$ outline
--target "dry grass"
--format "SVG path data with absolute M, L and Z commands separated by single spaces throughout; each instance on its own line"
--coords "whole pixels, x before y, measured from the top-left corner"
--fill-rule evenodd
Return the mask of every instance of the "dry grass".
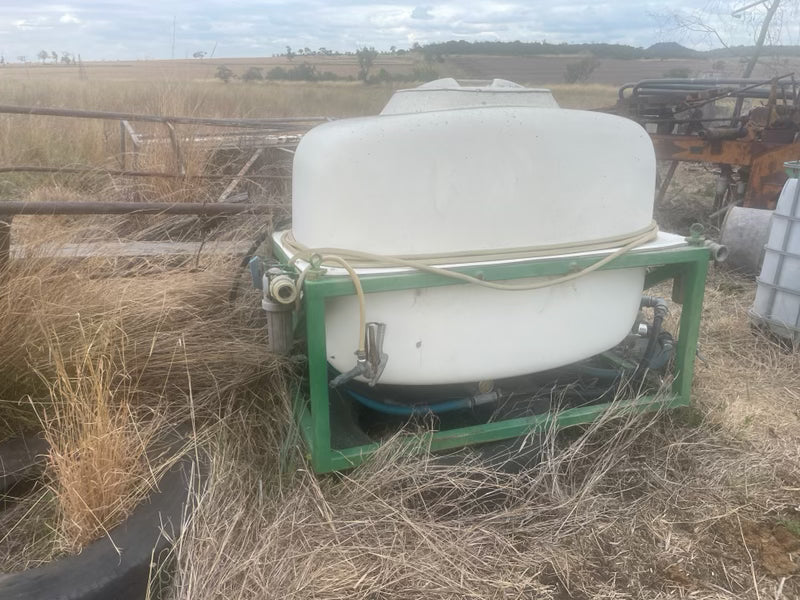
M 42 222 L 23 225 L 18 233 L 27 241 L 28 259 L 14 263 L 4 274 L 0 294 L 0 371 L 4 374 L 0 388 L 0 439 L 24 429 L 41 428 L 50 443 L 48 486 L 34 493 L 9 515 L 3 514 L 0 556 L 6 556 L 5 568 L 31 566 L 63 552 L 74 552 L 118 523 L 156 483 L 162 470 L 175 458 L 176 447 L 165 447 L 164 436 L 191 416 L 202 421 L 217 413 L 230 392 L 279 370 L 279 364 L 264 352 L 263 330 L 253 318 L 254 308 L 246 302 L 230 305 L 227 298 L 236 272 L 234 259 L 202 255 L 179 268 L 162 259 L 131 263 L 99 259 L 70 264 L 43 258 L 50 243 L 106 235 L 118 225 L 116 221 L 98 222 L 87 229 L 65 226 L 52 229 Z M 233 235 L 251 237 L 257 228 L 246 227 Z
M 6 81 L 0 89 L 0 103 L 208 117 L 240 117 L 313 116 L 344 117 L 377 114 L 397 86 L 365 85 L 358 83 L 306 83 L 224 84 L 218 81 L 165 82 L 161 81 L 79 81 L 54 79 L 30 82 L 18 80 Z M 118 169 L 119 143 L 119 123 L 110 121 L 12 115 L 0 115 L 0 136 L 7 142 L 0 145 L 0 164 L 5 165 L 92 166 Z M 91 177 L 63 175 L 16 174 L 0 179 L 0 194 L 7 198 L 22 198 L 32 187 L 60 185 L 87 195 L 113 197 L 120 191 L 119 182 L 101 174 Z M 205 192 L 202 182 L 160 179 L 125 183 L 123 192 L 134 192 L 144 199 L 202 199 Z M 614 86 L 557 84 L 551 86 L 558 101 L 567 108 L 593 108 L 612 104 L 616 94 Z M 174 171 L 174 159 L 168 145 L 150 149 L 142 156 L 139 167 L 145 169 Z M 208 154 L 188 146 L 184 150 L 189 175 L 202 172 L 209 159 Z M 133 124 L 141 133 L 166 135 L 166 130 L 159 125 Z M 200 129 L 178 125 L 178 132 L 183 135 Z
M 50 392 L 50 402 L 41 406 L 42 429 L 49 444 L 49 471 L 52 478 L 52 489 L 57 501 L 59 517 L 58 536 L 66 552 L 76 552 L 120 522 L 145 494 L 156 485 L 159 464 L 149 461 L 147 455 L 159 430 L 169 427 L 169 420 L 161 411 L 149 409 L 146 416 L 137 413 L 131 379 L 114 364 L 113 349 L 101 339 L 91 339 L 85 355 L 65 361 L 60 355 L 55 357 L 56 380 L 47 382 Z M 180 415 L 172 414 L 171 419 L 180 419 Z
M 714 274 L 707 287 L 702 331 L 706 340 L 701 349 L 706 364 L 701 364 L 696 383 L 697 397 L 703 407 L 731 436 L 745 439 L 764 448 L 777 448 L 800 459 L 800 354 L 761 331 L 750 327 L 747 312 L 752 305 L 756 288 L 751 281 L 722 272 Z
M 774 535 L 783 535 L 776 517 L 790 513 L 800 475 L 796 463 L 776 462 L 776 456 L 751 452 L 707 427 L 694 427 L 666 415 L 636 416 L 613 421 L 609 417 L 585 429 L 544 438 L 541 460 L 519 475 L 492 470 L 472 455 L 455 465 L 438 463 L 433 457 L 409 458 L 390 443 L 376 460 L 345 476 L 316 477 L 304 469 L 278 479 L 263 454 L 275 457 L 278 449 L 270 431 L 252 425 L 259 420 L 252 413 L 232 416 L 212 447 L 213 464 L 207 491 L 179 549 L 179 567 L 174 598 L 524 598 L 665 598 L 687 595 L 703 598 L 755 597 L 756 589 L 772 598 L 780 577 L 790 577 L 798 566 L 790 559 L 794 546 L 770 556 L 763 545 Z M 786 594 L 800 592 L 792 581 L 783 585 Z M 741 521 L 746 537 L 743 544 L 736 529 Z M 756 581 L 752 576 L 748 553 L 753 553 Z
M 305 468 L 278 474 L 277 467 L 286 451 L 286 424 L 267 426 L 257 403 L 229 416 L 211 446 L 212 468 L 207 491 L 179 549 L 179 568 L 174 598 L 481 598 L 513 597 L 570 598 L 794 598 L 800 595 L 797 527 L 800 486 L 800 432 L 794 403 L 800 369 L 799 357 L 749 327 L 746 312 L 752 298 L 752 282 L 713 271 L 709 282 L 701 341 L 704 363 L 698 363 L 695 391 L 697 408 L 676 413 L 603 420 L 586 428 L 544 437 L 541 462 L 516 475 L 496 471 L 470 456 L 457 465 L 443 465 L 431 456 L 408 457 L 389 444 L 376 460 L 347 475 L 316 477 Z M 749 408 L 745 418 L 730 405 Z M 744 398 L 742 390 L 758 390 Z
M 261 352 L 263 331 L 246 319 L 252 309 L 231 307 L 226 301 L 233 281 L 234 262 L 212 258 L 202 259 L 198 269 L 193 262 L 181 268 L 167 269 L 167 264 L 155 262 L 132 266 L 107 264 L 100 260 L 69 268 L 45 259 L 31 260 L 8 273 L 0 292 L 0 367 L 6 375 L 0 393 L 5 404 L 15 405 L 14 399 L 42 389 L 31 369 L 52 380 L 58 376 L 53 359 L 53 347 L 59 349 L 67 361 L 75 358 L 75 348 L 83 348 L 86 333 L 112 323 L 118 328 L 118 352 L 126 372 L 136 381 L 133 393 L 139 401 L 166 399 L 177 404 L 183 402 L 191 389 L 223 391 L 232 386 L 269 370 L 270 359 Z M 105 271 L 104 278 L 93 275 Z

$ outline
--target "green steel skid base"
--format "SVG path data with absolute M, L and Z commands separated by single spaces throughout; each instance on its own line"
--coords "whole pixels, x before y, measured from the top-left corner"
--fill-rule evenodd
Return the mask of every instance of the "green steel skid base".
M 674 358 L 673 379 L 670 393 L 614 402 L 614 410 L 655 410 L 689 405 L 694 365 L 710 251 L 700 242 L 673 249 L 630 252 L 605 265 L 603 269 L 648 267 L 644 288 L 669 280 L 673 280 L 673 300 L 683 304 Z M 331 401 L 329 395 L 329 373 L 326 358 L 325 306 L 326 298 L 355 294 L 353 285 L 348 276 L 326 276 L 306 278 L 303 297 L 308 361 L 308 394 L 296 394 L 295 413 L 302 436 L 309 449 L 313 468 L 318 473 L 349 469 L 362 463 L 379 449 L 380 442 L 343 448 L 332 448 L 332 429 L 337 426 L 331 418 Z M 558 412 L 520 417 L 453 429 L 408 435 L 408 451 L 422 448 L 436 451 L 518 437 L 537 429 L 571 426 L 590 423 L 612 406 L 607 403 L 566 409 Z M 454 269 L 487 280 L 502 280 L 561 275 L 586 267 L 597 261 L 597 257 L 583 256 L 533 260 L 508 264 L 480 265 Z M 408 271 L 399 273 L 363 276 L 360 280 L 365 293 L 462 284 L 450 278 L 426 273 Z M 288 264 L 287 256 L 276 243 L 273 250 L 282 263 Z

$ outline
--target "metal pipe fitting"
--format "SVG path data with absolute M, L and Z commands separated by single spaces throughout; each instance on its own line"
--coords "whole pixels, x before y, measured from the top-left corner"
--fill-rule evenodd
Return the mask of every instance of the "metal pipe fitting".
M 667 303 L 664 299 L 658 297 L 643 295 L 641 301 L 640 306 L 644 308 L 653 308 L 655 316 L 659 316 L 663 319 L 667 315 L 669 307 Z
M 268 292 L 270 297 L 275 301 L 281 304 L 288 305 L 292 304 L 296 300 L 298 292 L 296 284 L 293 278 L 283 273 L 279 275 L 271 275 L 269 278 L 269 285 Z
M 340 374 L 328 383 L 331 388 L 335 388 L 357 377 L 364 377 L 370 387 L 374 387 L 379 379 L 388 361 L 388 355 L 383 352 L 383 346 L 386 324 L 376 322 L 368 322 L 366 326 L 365 351 L 355 351 L 357 360 L 355 365 L 350 371 Z
M 722 263 L 727 259 L 728 255 L 728 248 L 724 245 L 714 242 L 710 240 L 706 240 L 704 243 L 706 247 L 710 250 L 712 259 L 718 263 Z

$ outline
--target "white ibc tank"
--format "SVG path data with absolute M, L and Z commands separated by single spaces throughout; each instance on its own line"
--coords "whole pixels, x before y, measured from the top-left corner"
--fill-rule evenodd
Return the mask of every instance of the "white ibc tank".
M 794 176 L 786 181 L 773 214 L 761 272 L 758 281 L 756 296 L 751 312 L 752 318 L 757 322 L 768 326 L 773 332 L 796 343 L 800 343 L 800 187 L 797 176 L 800 169 L 800 161 L 786 165 L 793 165 Z
M 459 90 L 461 108 L 440 109 L 442 90 L 428 90 L 434 110 L 423 111 L 419 105 L 394 97 L 382 116 L 336 121 L 315 128 L 303 138 L 295 154 L 293 188 L 293 233 L 297 241 L 310 248 L 335 247 L 391 255 L 440 254 L 583 242 L 632 233 L 646 228 L 652 220 L 655 159 L 652 143 L 643 128 L 629 120 L 605 114 L 530 105 L 530 98 L 546 99 L 550 95 L 507 92 L 502 101 L 478 104 L 492 95 L 473 87 Z M 565 284 L 532 291 L 496 291 L 469 284 L 367 295 L 367 320 L 387 323 L 384 349 L 390 359 L 379 382 L 397 384 L 444 384 L 515 376 L 569 364 L 613 347 L 624 338 L 636 318 L 644 279 L 643 268 L 598 272 Z M 358 311 L 355 297 L 331 299 L 326 309 L 328 359 L 338 371 L 352 368 L 358 333 Z

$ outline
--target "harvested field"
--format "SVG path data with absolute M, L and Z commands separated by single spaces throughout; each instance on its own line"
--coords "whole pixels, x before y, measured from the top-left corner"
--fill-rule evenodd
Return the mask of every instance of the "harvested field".
M 284 57 L 114 61 L 84 62 L 82 66 L 29 63 L 25 64 L 12 63 L 0 68 L 0 81 L 17 81 L 40 82 L 88 80 L 96 83 L 105 81 L 128 82 L 160 82 L 183 83 L 191 81 L 213 83 L 218 66 L 225 65 L 239 77 L 252 66 L 267 72 L 274 67 L 290 68 L 302 64 L 313 66 L 319 72 L 329 72 L 343 78 L 356 78 L 359 70 L 358 58 L 354 56 L 298 56 L 290 61 Z M 394 75 L 410 76 L 417 68 L 431 69 L 441 77 L 482 79 L 503 78 L 524 84 L 543 85 L 563 82 L 567 65 L 580 61 L 581 55 L 547 56 L 508 56 L 448 55 L 440 62 L 426 63 L 418 52 L 395 56 L 379 55 L 371 70 L 374 74 L 383 69 Z M 608 59 L 601 59 L 587 83 L 615 86 L 644 79 L 668 76 L 670 72 L 686 71 L 691 77 L 739 77 L 744 66 L 739 58 L 717 59 L 710 58 L 688 59 Z M 765 54 L 752 74 L 754 78 L 768 77 L 800 70 L 800 59 L 793 57 L 776 57 Z
M 670 72 L 684 71 L 692 77 L 740 77 L 742 66 L 737 59 L 720 60 L 708 59 L 600 59 L 588 82 L 597 84 L 619 86 L 628 83 L 651 78 L 668 77 Z M 461 77 L 482 78 L 499 77 L 515 81 L 538 85 L 563 81 L 567 65 L 580 61 L 580 56 L 505 57 L 495 56 L 450 56 L 446 62 L 446 69 L 451 69 Z M 771 58 L 765 57 L 753 74 L 753 78 L 768 77 L 797 70 L 800 63 L 798 59 Z
M 713 269 L 708 282 L 692 408 L 672 413 L 605 419 L 591 426 L 531 437 L 530 443 L 541 445 L 541 458 L 516 475 L 497 471 L 469 452 L 446 464 L 432 456 L 408 457 L 390 443 L 375 460 L 350 473 L 314 476 L 291 420 L 288 389 L 297 368 L 266 355 L 258 299 L 241 273 L 236 259 L 202 253 L 178 265 L 152 257 L 142 262 L 91 260 L 65 266 L 40 257 L 8 268 L 0 290 L 0 440 L 23 428 L 45 430 L 51 443 L 46 479 L 0 517 L 0 572 L 32 566 L 74 551 L 124 518 L 175 457 L 156 433 L 188 426 L 194 451 L 207 457 L 210 475 L 195 499 L 198 507 L 174 549 L 176 575 L 166 596 L 178 600 L 290 598 L 543 598 L 547 599 L 800 598 L 800 355 L 751 328 L 746 315 L 754 294 L 754 281 Z M 0 68 L 0 102 L 210 116 L 352 115 L 376 113 L 393 88 L 355 84 L 226 84 L 192 75 L 189 82 L 165 83 L 155 76 L 129 82 L 113 80 L 128 67 L 106 67 L 110 72 L 85 82 L 34 75 L 28 80 Z M 0 116 L 0 163 L 112 165 L 116 159 L 118 124 Z M 43 248 L 53 242 L 136 240 L 158 217 L 27 217 L 14 219 L 14 243 Z M 16 175 L 0 177 L 2 199 L 126 200 L 138 184 L 120 176 Z M 657 215 L 663 228 L 681 231 L 707 216 L 714 179 L 703 167 L 682 166 Z M 269 224 L 264 219 L 237 217 L 187 232 L 186 239 L 254 240 Z M 553 92 L 564 106 L 591 108 L 614 100 L 614 86 L 557 84 Z M 199 182 L 190 191 L 153 186 L 148 197 L 195 201 L 216 197 Z M 85 483 L 105 478 L 112 499 Z M 236 300 L 228 302 L 234 280 L 241 284 Z

